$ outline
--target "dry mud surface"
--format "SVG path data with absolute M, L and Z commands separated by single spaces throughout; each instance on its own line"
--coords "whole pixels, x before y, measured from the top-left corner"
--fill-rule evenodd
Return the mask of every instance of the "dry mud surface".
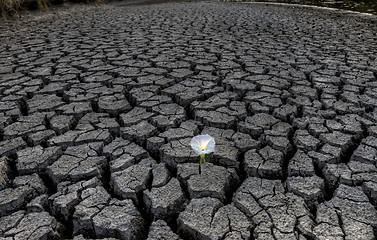
M 170 3 L 157 5 L 84 7 L 47 13 L 38 17 L 28 17 L 1 25 L 0 65 L 0 239 L 225 239 L 296 239 L 300 240 L 327 239 L 371 240 L 377 238 L 377 17 L 326 10 L 292 7 L 201 2 L 197 3 Z M 211 134 L 217 143 L 213 161 L 205 164 L 199 175 L 197 158 L 187 143 L 197 134 Z

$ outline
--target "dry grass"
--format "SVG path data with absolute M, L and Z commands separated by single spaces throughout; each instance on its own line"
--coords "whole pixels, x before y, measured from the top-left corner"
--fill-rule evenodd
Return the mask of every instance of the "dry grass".
M 40 10 L 44 10 L 48 9 L 51 4 L 50 0 L 0 0 L 0 19 L 3 18 L 3 19 L 8 17 L 17 15 L 21 9 L 25 9 L 36 10 L 36 9 Z
M 0 0 L 0 17 L 5 17 L 8 15 L 13 15 L 17 13 L 21 6 L 21 0 Z
M 11 16 L 15 16 L 18 15 L 21 10 L 44 10 L 48 9 L 51 5 L 56 5 L 63 4 L 68 2 L 92 4 L 98 5 L 105 2 L 112 1 L 110 0 L 0 0 L 0 20 L 5 19 Z
M 49 9 L 47 8 L 51 5 L 49 1 L 47 0 L 37 0 L 36 3 L 37 4 L 36 9 L 40 9 L 44 10 L 45 9 Z

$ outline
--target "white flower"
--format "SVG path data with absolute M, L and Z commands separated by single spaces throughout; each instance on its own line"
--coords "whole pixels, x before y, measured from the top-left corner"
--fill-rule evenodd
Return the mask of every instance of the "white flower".
M 201 135 L 193 137 L 190 143 L 191 146 L 194 151 L 199 155 L 203 155 L 208 154 L 214 152 L 215 146 L 215 139 L 207 134 L 205 135 Z

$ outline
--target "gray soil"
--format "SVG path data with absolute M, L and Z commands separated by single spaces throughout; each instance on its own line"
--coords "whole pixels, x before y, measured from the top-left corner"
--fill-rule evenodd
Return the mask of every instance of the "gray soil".
M 374 240 L 377 233 L 377 17 L 324 9 L 260 4 L 189 2 L 154 4 L 124 2 L 97 6 L 70 6 L 36 14 L 28 14 L 17 20 L 0 23 L 0 239 L 215 239 L 304 240 L 346 239 Z M 197 158 L 189 145 L 192 136 L 209 133 L 217 142 L 212 162 L 203 164 L 200 175 Z

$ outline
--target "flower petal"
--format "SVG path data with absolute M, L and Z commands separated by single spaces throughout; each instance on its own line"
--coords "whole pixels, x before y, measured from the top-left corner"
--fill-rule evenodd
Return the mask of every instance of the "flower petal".
M 190 142 L 190 145 L 193 146 L 197 146 L 199 149 L 200 145 L 200 136 L 196 136 L 192 138 Z
M 200 135 L 200 145 L 199 147 L 201 151 L 207 150 L 207 146 L 208 144 L 213 138 L 207 134 L 208 135 Z
M 214 151 L 215 146 L 215 142 L 214 138 L 207 134 L 205 135 L 199 135 L 192 138 L 190 142 L 190 145 L 195 152 L 196 154 L 200 155 L 204 154 L 208 154 Z
M 201 151 L 200 155 L 205 154 L 209 154 L 213 152 L 212 150 L 204 150 L 206 151 Z
M 204 135 L 200 135 L 198 136 L 200 140 L 201 143 L 207 143 L 212 139 L 213 139 L 210 135 L 206 134 Z
M 191 145 L 192 148 L 196 154 L 201 155 L 201 152 L 197 146 L 193 145 Z
M 215 146 L 216 144 L 214 139 L 212 138 L 209 142 L 206 149 L 212 152 L 214 152 Z

